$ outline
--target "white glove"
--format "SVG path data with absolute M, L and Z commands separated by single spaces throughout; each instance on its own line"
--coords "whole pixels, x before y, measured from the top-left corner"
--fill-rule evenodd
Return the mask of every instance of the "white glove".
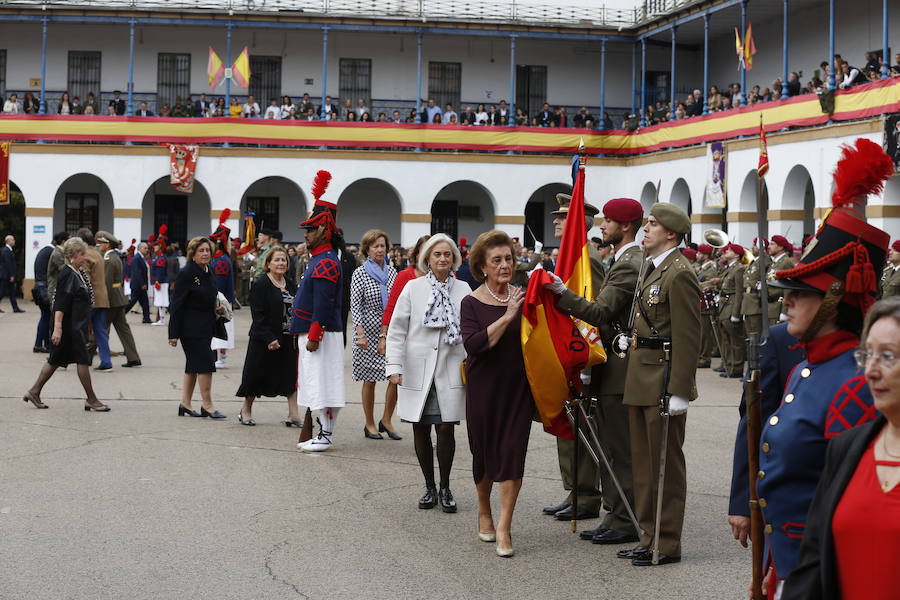
M 740 323 L 741 321 L 741 319 L 739 317 L 733 316 L 729 318 L 732 323 Z
M 541 253 L 543 246 L 543 244 L 539 241 L 535 240 L 534 245 L 534 251 L 539 254 Z
M 580 378 L 583 385 L 585 385 L 589 386 L 591 382 L 591 374 L 589 373 L 581 372 L 580 374 Z
M 618 349 L 620 352 L 624 352 L 628 349 L 631 344 L 631 337 L 621 336 L 618 339 Z
M 567 288 L 560 278 L 554 273 L 548 271 L 548 274 L 552 277 L 553 281 L 550 283 L 545 283 L 544 287 L 552 292 L 557 295 L 561 295 Z
M 681 415 L 686 413 L 689 407 L 689 401 L 682 397 L 673 395 L 669 400 L 669 414 L 673 416 Z

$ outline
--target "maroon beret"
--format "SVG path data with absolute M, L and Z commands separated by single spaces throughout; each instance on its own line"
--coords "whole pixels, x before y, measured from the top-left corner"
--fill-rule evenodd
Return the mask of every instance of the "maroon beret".
M 707 244 L 702 244 L 698 246 L 697 252 L 703 254 L 709 255 L 712 254 L 713 250 L 712 246 Z
M 696 251 L 692 248 L 685 248 L 681 250 L 681 252 L 684 256 L 690 260 L 695 260 L 697 255 L 697 251 Z
M 895 251 L 900 252 L 900 239 L 899 239 L 895 241 L 894 241 L 890 248 L 894 250 Z
M 731 243 L 722 249 L 724 250 L 731 250 L 736 253 L 739 257 L 743 255 L 745 251 L 743 247 L 736 243 Z
M 780 246 L 786 250 L 792 248 L 792 244 L 783 236 L 779 235 L 774 235 L 771 241 Z
M 643 208 L 639 201 L 629 198 L 616 198 L 608 201 L 604 204 L 602 211 L 604 216 L 614 221 L 621 222 L 631 222 L 643 218 Z
M 767 248 L 769 241 L 767 238 L 763 237 L 763 246 Z M 757 246 L 758 244 L 759 238 L 755 238 L 754 237 L 753 246 Z

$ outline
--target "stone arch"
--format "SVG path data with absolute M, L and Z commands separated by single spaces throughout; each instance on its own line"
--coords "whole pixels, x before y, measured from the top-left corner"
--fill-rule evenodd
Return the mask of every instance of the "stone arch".
M 194 237 L 211 234 L 211 205 L 209 193 L 200 181 L 195 180 L 193 190 L 190 194 L 178 191 L 171 185 L 168 174 L 154 181 L 145 192 L 142 202 L 142 214 L 140 234 L 141 240 L 146 240 L 151 234 L 156 235 L 160 224 L 167 223 L 169 243 L 179 243 L 182 249 L 186 249 L 186 243 Z
M 53 232 L 67 230 L 72 233 L 82 227 L 87 227 L 93 232 L 99 230 L 114 231 L 114 201 L 109 187 L 100 177 L 89 173 L 77 173 L 64 180 L 57 189 L 54 199 L 54 203 L 52 228 Z
M 257 216 L 255 220 L 257 227 L 263 226 L 281 231 L 284 236 L 283 241 L 288 244 L 303 241 L 303 236 L 298 227 L 301 222 L 306 219 L 307 211 L 311 209 L 307 204 L 304 192 L 293 180 L 279 176 L 267 176 L 257 180 L 248 186 L 241 198 L 239 206 L 241 229 L 243 229 L 243 217 L 248 211 L 248 201 Z M 233 237 L 243 237 L 242 232 L 232 232 Z M 236 219 L 238 214 L 231 217 Z
M 34 258 L 38 250 L 49 242 L 52 237 L 52 231 L 47 231 L 50 225 L 44 224 L 51 218 L 40 218 L 43 226 L 31 227 L 34 217 L 26 217 L 26 199 L 21 189 L 14 181 L 9 180 L 8 193 L 8 204 L 2 207 L 0 215 L 0 244 L 5 244 L 5 236 L 12 235 L 15 239 L 15 244 L 13 250 L 16 261 L 16 287 L 18 291 L 21 287 L 23 298 L 27 299 L 31 297 L 29 291 L 34 282 L 24 282 L 24 277 L 26 273 L 33 278 L 33 268 Z
M 791 169 L 786 179 L 782 193 L 781 206 L 782 210 L 803 211 L 803 219 L 782 219 L 780 224 L 784 231 L 773 231 L 773 234 L 778 233 L 785 236 L 795 244 L 801 242 L 804 237 L 812 233 L 815 228 L 815 193 L 811 175 L 804 165 L 798 164 Z
M 651 182 L 646 182 L 641 191 L 640 200 L 641 204 L 644 209 L 645 216 L 649 215 L 649 212 L 657 198 L 657 186 Z
M 538 236 L 538 241 L 551 246 L 558 244 L 552 242 L 554 238 L 554 230 L 553 219 L 550 213 L 558 208 L 558 203 L 555 196 L 560 193 L 571 194 L 573 185 L 565 183 L 550 183 L 542 186 L 531 194 L 525 208 L 525 217 L 524 246 L 533 248 L 535 240 L 534 236 Z
M 730 237 L 733 241 L 749 245 L 758 234 L 758 228 L 756 220 L 756 214 L 758 210 L 758 197 L 760 181 L 755 168 L 748 173 L 744 179 L 738 199 L 738 210 L 742 220 L 730 225 L 738 225 L 737 231 L 729 231 Z M 764 177 L 762 183 L 762 209 L 766 215 L 769 207 L 768 197 L 768 189 Z M 769 237 L 768 220 L 764 218 L 762 236 Z M 753 218 L 749 220 L 743 220 L 747 214 L 752 214 Z
M 402 204 L 400 196 L 395 187 L 386 181 L 375 178 L 364 178 L 353 182 L 343 190 L 337 202 L 338 207 L 337 224 L 344 230 L 344 237 L 347 243 L 358 243 L 364 233 L 370 229 L 377 228 L 387 232 L 392 245 L 401 244 L 401 218 Z
M 431 233 L 444 232 L 458 242 L 460 237 L 466 237 L 470 245 L 481 233 L 494 228 L 495 205 L 493 197 L 489 190 L 480 183 L 469 180 L 460 180 L 445 185 L 436 195 L 431 206 L 432 220 Z
M 679 178 L 674 182 L 669 198 L 669 202 L 681 208 L 689 217 L 692 213 L 693 209 L 692 210 L 691 194 L 687 183 L 684 178 Z

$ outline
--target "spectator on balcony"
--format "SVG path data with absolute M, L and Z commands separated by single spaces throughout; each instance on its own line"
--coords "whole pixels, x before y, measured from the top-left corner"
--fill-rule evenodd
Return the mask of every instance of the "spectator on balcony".
M 109 106 L 112 106 L 114 109 L 114 114 L 118 116 L 124 116 L 126 109 L 126 104 L 125 100 L 121 96 L 121 91 L 115 89 L 113 93 L 114 94 L 113 98 L 109 102 Z
M 278 106 L 278 102 L 277 98 L 270 98 L 270 105 L 266 109 L 264 115 L 264 119 L 280 120 L 282 118 L 281 115 L 282 108 Z
M 355 111 L 350 111 L 347 115 L 346 121 L 350 122 L 357 122 L 358 120 Z
M 537 125 L 543 127 L 551 127 L 553 120 L 553 113 L 550 108 L 549 104 L 545 102 L 542 107 L 541 110 L 536 117 Z
M 448 125 L 454 125 L 454 126 L 459 124 L 457 117 L 458 116 L 454 113 L 450 118 Z
M 761 90 L 758 98 L 759 102 L 769 102 L 772 98 L 771 92 L 770 88 L 764 86 Z
M 442 124 L 442 115 L 436 114 L 435 114 L 431 122 L 431 124 L 440 125 Z
M 574 127 L 579 128 L 583 128 L 584 126 L 585 116 L 588 110 L 586 106 L 582 106 L 576 113 L 573 118 L 573 123 Z
M 865 54 L 866 64 L 864 69 L 868 71 L 874 70 L 880 72 L 881 63 L 880 65 L 879 57 L 877 57 L 871 52 L 866 52 Z
M 402 123 L 402 121 L 401 114 L 399 110 L 394 110 L 392 114 L 392 122 L 395 123 Z
M 858 84 L 866 82 L 865 76 L 856 67 L 852 67 L 848 62 L 841 62 L 841 69 L 842 77 L 838 87 L 841 89 L 846 89 Z
M 370 110 L 363 98 L 358 98 L 357 103 L 355 110 L 356 116 L 357 116 L 357 120 L 362 121 L 363 113 L 369 113 Z
M 212 117 L 223 118 L 227 116 L 222 106 L 216 106 L 214 111 L 210 116 Z
M 662 101 L 657 100 L 654 106 L 651 111 L 651 124 L 655 125 L 656 124 L 664 122 L 668 120 L 668 112 L 664 106 Z
M 445 124 L 449 124 L 451 116 L 455 116 L 458 117 L 457 113 L 454 111 L 451 103 L 447 103 L 444 111 L 442 117 L 442 122 Z
M 527 114 L 521 107 L 517 107 L 515 113 L 515 126 L 524 126 L 528 124 Z
M 291 106 L 292 107 L 296 108 L 299 113 L 304 115 L 308 113 L 308 109 L 311 108 L 316 112 L 314 103 L 312 102 L 308 93 L 304 93 L 300 102 L 295 105 L 289 95 L 284 95 L 281 102 L 282 118 L 286 118 L 290 111 Z
M 60 115 L 68 115 L 73 114 L 72 107 L 68 92 L 63 92 L 60 100 L 58 104 L 57 113 Z
M 308 109 L 305 115 L 301 115 L 301 117 L 308 121 L 314 121 L 319 119 L 319 117 L 312 109 Z M 331 113 L 336 120 L 336 113 Z
M 464 113 L 460 117 L 460 124 L 465 125 L 474 125 L 476 122 L 475 118 L 475 114 L 470 106 L 466 106 Z
M 171 110 L 168 104 L 163 104 L 160 110 L 160 117 L 172 117 Z
M 486 125 L 488 120 L 488 115 L 485 109 L 485 105 L 482 103 L 480 103 L 475 113 L 475 121 L 477 125 Z
M 229 117 L 234 118 L 240 118 L 242 115 L 242 108 L 238 101 L 236 97 L 232 96 L 230 99 L 230 104 L 229 104 L 227 113 Z
M 316 114 L 322 115 L 324 110 L 324 120 L 335 120 L 330 116 L 333 112 L 336 116 L 338 114 L 338 110 L 337 105 L 333 104 L 331 96 L 326 96 L 325 101 L 323 106 L 319 106 L 316 111 Z
M 210 104 L 207 100 L 205 93 L 201 93 L 199 99 L 194 102 L 194 107 L 193 116 L 198 117 L 202 117 L 209 116 L 209 112 Z
M 243 105 L 242 110 L 242 116 L 245 118 L 259 118 L 261 113 L 259 104 L 255 100 L 253 95 L 248 95 L 247 102 Z
M 487 125 L 492 126 L 499 125 L 499 114 L 495 105 L 491 104 L 488 108 L 488 114 Z
M 428 101 L 427 106 L 425 109 L 425 115 L 421 122 L 432 123 L 435 114 L 442 115 L 440 107 L 436 105 L 434 98 L 429 98 Z
M 23 100 L 23 112 L 26 114 L 38 114 L 40 110 L 40 104 L 38 100 L 34 96 L 31 92 L 25 92 Z
M 148 109 L 146 101 L 142 101 L 138 110 L 135 111 L 135 116 L 146 117 L 150 117 L 154 116 L 153 112 Z
M 727 96 L 723 96 L 721 102 L 721 106 L 720 111 L 726 111 L 732 109 L 732 99 Z
M 732 96 L 731 101 L 731 108 L 739 108 L 743 106 L 742 98 L 740 94 L 736 94 Z
M 95 98 L 95 97 L 92 91 L 87 94 L 87 100 L 85 104 L 85 114 L 87 114 L 87 107 L 90 106 L 92 107 L 92 114 L 99 115 L 101 114 L 99 102 Z
M 307 114 L 302 115 L 298 115 L 296 107 L 291 107 L 287 115 L 282 120 L 298 120 L 302 118 L 305 119 L 307 118 Z M 313 113 L 314 118 L 317 116 Z
M 494 124 L 498 125 L 502 124 L 501 119 L 503 116 L 507 117 L 507 122 L 509 121 L 510 113 L 506 100 L 501 100 L 499 104 L 499 108 L 497 110 L 497 117 Z
M 714 85 L 710 86 L 707 103 L 709 112 L 713 112 L 721 110 L 722 102 L 723 95 L 719 93 L 718 87 Z
M 703 109 L 703 103 L 701 91 L 698 89 L 694 89 L 692 93 L 688 98 L 685 111 L 686 117 L 693 117 L 702 115 Z
M 339 120 L 337 112 L 332 112 L 330 113 L 329 114 L 329 120 L 335 122 L 337 122 Z
M 798 73 L 794 72 L 790 72 L 788 76 L 787 89 L 787 93 L 788 97 L 798 96 L 801 92 L 801 85 Z
M 686 113 L 685 104 L 679 103 L 676 108 L 675 113 L 675 120 L 682 120 L 686 118 Z
M 554 122 L 554 126 L 559 127 L 568 127 L 571 125 L 568 118 L 567 109 L 565 106 L 560 106 L 555 109 Z
M 388 122 L 386 113 L 384 112 L 380 112 L 376 121 L 380 123 L 384 123 Z
M 181 96 L 176 96 L 175 103 L 171 110 L 171 116 L 180 118 L 189 116 L 188 113 L 187 106 L 185 105 Z
M 369 123 L 373 122 L 373 121 L 369 112 L 368 111 L 364 111 L 361 115 L 359 119 L 360 122 L 364 122 Z
M 78 96 L 74 96 L 72 100 L 72 107 L 71 105 L 72 114 L 79 115 L 83 113 L 83 107 Z
M 3 114 L 23 114 L 23 106 L 18 100 L 16 93 L 11 93 L 8 100 L 3 103 Z
M 604 129 L 609 130 L 613 129 L 613 122 L 608 112 L 609 111 L 604 111 L 603 118 Z M 586 121 L 586 128 L 593 128 L 593 121 L 589 113 L 588 117 L 589 117 Z

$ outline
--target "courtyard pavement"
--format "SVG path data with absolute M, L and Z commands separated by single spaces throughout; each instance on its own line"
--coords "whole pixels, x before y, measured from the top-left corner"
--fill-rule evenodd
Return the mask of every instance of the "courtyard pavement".
M 540 507 L 562 501 L 555 440 L 534 424 L 531 434 L 524 481 L 513 522 L 514 559 L 502 559 L 476 537 L 476 499 L 465 425 L 456 429 L 457 451 L 451 485 L 460 509 L 456 515 L 416 508 L 424 486 L 413 448 L 411 427 L 394 419 L 403 441 L 364 440 L 359 385 L 350 378 L 349 353 L 344 356 L 349 405 L 340 413 L 332 452 L 308 456 L 295 448 L 299 430 L 283 426 L 287 411 L 284 399 L 262 399 L 254 406 L 255 427 L 243 427 L 236 420 L 241 401 L 233 396 L 240 382 L 250 317 L 248 309 L 236 311 L 237 347 L 213 380 L 214 403 L 228 420 L 177 418 L 184 363 L 183 351 L 168 346 L 166 328 L 142 325 L 138 314 L 128 315 L 144 365 L 138 369 L 121 369 L 125 357 L 114 357 L 112 372 L 91 373 L 98 396 L 113 408 L 107 415 L 82 411 L 83 394 L 73 367 L 55 374 L 41 396 L 51 409 L 39 411 L 21 400 L 47 356 L 31 352 L 39 311 L 31 302 L 22 302 L 25 314 L 0 313 L 0 407 L 0 599 L 316 599 L 370 598 L 665 599 L 744 599 L 750 574 L 750 552 L 733 541 L 726 521 L 733 445 L 740 391 L 739 380 L 721 378 L 708 369 L 697 372 L 700 398 L 689 410 L 686 444 L 688 491 L 681 564 L 641 569 L 615 557 L 618 546 L 599 546 L 577 539 L 568 524 L 542 515 Z M 382 408 L 384 384 L 377 385 L 376 416 Z M 597 520 L 579 522 L 579 529 L 595 528 Z M 113 332 L 110 346 L 122 350 Z M 494 515 L 500 511 L 494 491 Z

